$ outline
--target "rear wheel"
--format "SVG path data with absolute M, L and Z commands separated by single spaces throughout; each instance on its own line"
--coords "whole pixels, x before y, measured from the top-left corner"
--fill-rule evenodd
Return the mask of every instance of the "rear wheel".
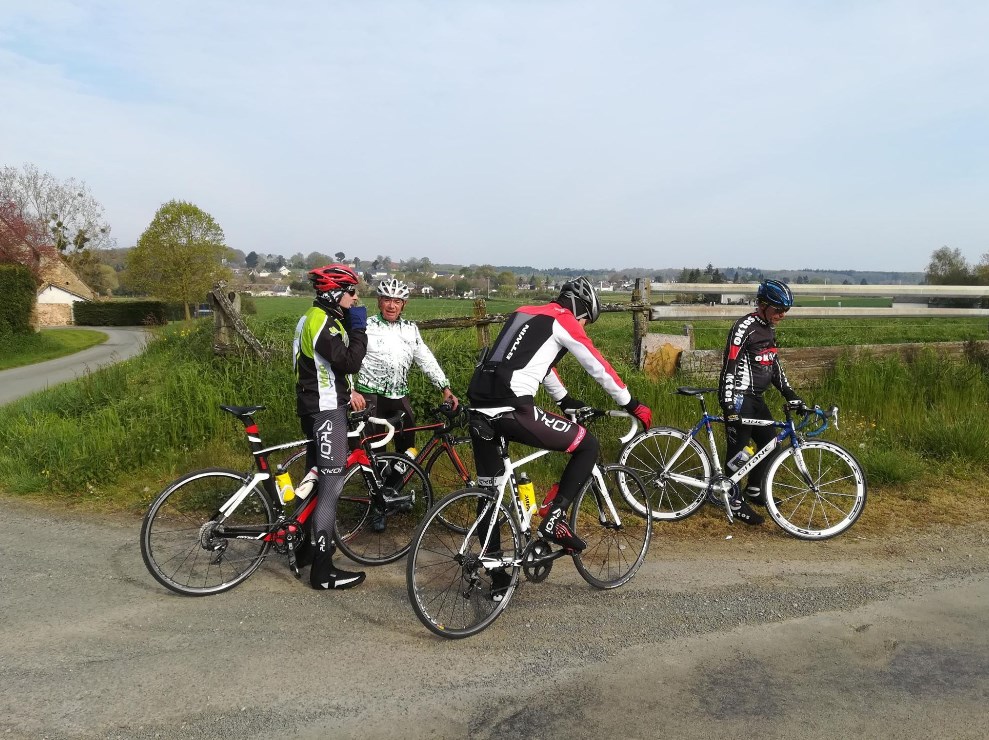
M 865 475 L 856 459 L 848 451 L 836 444 L 825 441 L 804 441 L 799 448 L 787 448 L 771 462 L 765 476 L 766 509 L 770 516 L 779 526 L 792 535 L 801 539 L 820 540 L 836 536 L 851 527 L 860 516 L 866 503 L 867 487 Z
M 619 464 L 627 466 L 636 472 L 652 496 L 652 516 L 657 521 L 682 519 L 697 511 L 703 505 L 705 488 L 698 484 L 711 480 L 712 466 L 707 452 L 697 440 L 682 430 L 666 427 L 651 429 L 631 440 L 622 450 L 618 459 Z M 624 478 L 619 478 L 620 489 L 627 501 L 634 488 L 626 484 Z M 686 484 L 685 478 L 699 482 L 694 485 Z M 630 505 L 639 506 L 637 502 L 630 500 Z
M 587 545 L 585 549 L 573 557 L 577 570 L 586 581 L 597 588 L 610 589 L 623 585 L 631 579 L 643 562 L 651 542 L 652 520 L 648 514 L 650 502 L 648 492 L 635 472 L 623 465 L 600 466 L 601 479 L 592 474 L 578 495 L 571 509 L 570 520 L 572 529 Z M 620 490 L 621 480 L 632 494 L 629 498 L 646 506 L 633 506 Z
M 497 502 L 497 495 L 485 489 L 471 488 L 456 492 L 444 498 L 429 512 L 416 533 L 407 563 L 407 586 L 409 598 L 417 617 L 430 631 L 445 638 L 456 639 L 474 635 L 486 628 L 502 613 L 514 593 L 519 577 L 522 540 L 520 527 L 508 510 Z M 486 539 L 488 522 L 495 512 L 500 541 L 489 541 L 485 551 L 481 551 L 481 540 Z
M 220 507 L 231 499 L 251 478 L 229 469 L 212 468 L 190 473 L 171 483 L 152 503 L 143 520 L 140 539 L 142 557 L 151 575 L 163 586 L 179 594 L 199 596 L 223 592 L 241 583 L 259 567 L 271 545 L 270 529 L 275 520 L 274 509 L 266 493 L 258 486 L 252 487 L 238 506 L 220 523 Z
M 380 494 L 374 495 L 373 475 L 356 464 L 346 471 L 343 489 L 337 506 L 336 539 L 341 551 L 351 560 L 364 565 L 378 565 L 396 561 L 408 552 L 415 529 L 432 504 L 432 492 L 423 470 L 406 455 L 393 453 L 376 454 L 373 463 L 385 485 Z

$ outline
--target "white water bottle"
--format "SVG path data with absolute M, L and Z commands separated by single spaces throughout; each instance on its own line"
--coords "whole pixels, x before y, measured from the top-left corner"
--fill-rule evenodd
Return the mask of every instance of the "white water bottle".
M 727 464 L 732 471 L 736 471 L 745 465 L 751 458 L 755 454 L 756 450 L 755 446 L 753 442 L 749 442 L 746 446 L 735 455 Z
M 304 499 L 310 494 L 314 487 L 318 477 L 318 469 L 314 466 L 306 474 L 295 490 L 295 494 L 299 499 Z

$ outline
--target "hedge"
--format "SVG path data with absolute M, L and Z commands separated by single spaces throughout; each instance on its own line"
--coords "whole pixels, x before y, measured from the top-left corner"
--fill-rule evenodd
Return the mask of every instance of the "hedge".
M 136 326 L 167 323 L 167 305 L 160 301 L 106 301 L 104 302 L 78 302 L 74 304 L 75 324 L 83 326 Z
M 23 264 L 0 264 L 0 323 L 0 336 L 32 333 L 31 316 L 37 293 L 37 285 L 31 271 Z

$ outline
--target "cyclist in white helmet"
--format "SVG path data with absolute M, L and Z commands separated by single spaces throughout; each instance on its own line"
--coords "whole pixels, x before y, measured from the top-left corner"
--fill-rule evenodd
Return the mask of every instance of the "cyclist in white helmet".
M 400 317 L 410 295 L 408 285 L 394 278 L 381 281 L 377 287 L 378 316 L 369 317 L 367 329 L 368 348 L 351 394 L 351 405 L 356 411 L 371 407 L 373 415 L 388 419 L 399 411 L 405 412 L 404 426 L 414 426 L 415 420 L 409 399 L 408 374 L 413 363 L 417 364 L 429 379 L 441 392 L 444 401 L 456 408 L 459 402 L 451 390 L 449 380 L 423 339 L 416 324 Z M 396 433 L 395 438 L 396 451 L 403 452 L 414 445 L 414 433 Z

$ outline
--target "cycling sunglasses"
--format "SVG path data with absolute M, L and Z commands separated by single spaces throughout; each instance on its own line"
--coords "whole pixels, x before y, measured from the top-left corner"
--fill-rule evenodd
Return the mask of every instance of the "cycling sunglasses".
M 355 286 L 350 286 L 348 287 L 343 289 L 343 292 L 349 295 L 353 296 L 357 294 L 357 287 Z

